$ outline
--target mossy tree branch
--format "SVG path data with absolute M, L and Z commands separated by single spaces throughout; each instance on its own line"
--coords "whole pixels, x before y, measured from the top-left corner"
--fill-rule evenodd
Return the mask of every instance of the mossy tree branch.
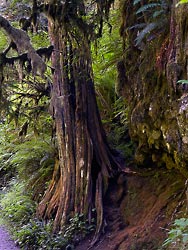
M 30 39 L 26 32 L 17 28 L 13 27 L 7 19 L 0 15 L 0 27 L 3 28 L 6 33 L 14 43 L 15 43 L 18 50 L 18 53 L 27 53 L 27 56 L 30 61 L 31 59 L 32 72 L 35 76 L 38 72 L 41 76 L 43 76 L 46 70 L 46 65 L 45 63 L 39 55 L 40 54 L 37 54 L 30 41 Z
M 10 65 L 14 65 L 15 62 L 19 61 L 23 63 L 23 64 L 27 62 L 30 62 L 30 58 L 28 57 L 28 53 L 24 53 L 17 56 L 10 57 L 6 57 L 6 52 L 10 46 L 4 51 L 5 52 L 1 54 L 0 59 L 1 57 L 1 62 L 4 66 L 6 64 Z M 45 57 L 45 58 L 49 59 L 53 50 L 53 46 L 50 46 L 46 48 L 39 48 L 39 49 L 35 51 L 38 56 L 42 59 L 41 57 Z

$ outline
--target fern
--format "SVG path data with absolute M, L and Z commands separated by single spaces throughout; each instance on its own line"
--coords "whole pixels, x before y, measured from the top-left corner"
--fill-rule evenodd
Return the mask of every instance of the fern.
M 177 81 L 178 85 L 179 83 L 182 84 L 188 84 L 188 80 L 181 80 Z
M 31 200 L 31 196 L 32 194 L 25 189 L 25 183 L 23 182 L 17 182 L 19 181 L 13 178 L 9 184 L 11 188 L 7 189 L 5 194 L 1 196 L 0 202 L 1 210 L 1 216 L 3 215 L 4 219 L 8 220 L 10 224 L 15 226 L 15 224 L 20 225 L 27 222 L 28 218 L 35 212 L 35 204 L 36 203 Z
M 164 13 L 164 10 L 162 8 L 161 10 L 155 11 L 153 14 L 153 18 L 155 18 L 159 16 Z
M 137 46 L 142 42 L 146 35 L 156 28 L 157 24 L 155 23 L 149 23 L 138 35 L 136 39 L 135 38 L 136 46 Z
M 45 157 L 48 152 L 49 156 L 54 154 L 54 149 L 50 145 L 50 138 L 46 138 L 46 141 L 41 138 L 38 138 L 36 142 L 36 140 L 34 137 L 32 140 L 26 141 L 24 143 L 15 146 L 14 153 L 11 157 L 10 159 L 10 163 L 11 165 L 16 167 L 18 171 L 21 176 L 26 177 L 35 171 L 40 168 L 41 164 L 40 165 L 41 160 Z
M 141 1 L 139 0 L 134 0 L 133 5 L 135 5 Z
M 138 31 L 137 36 L 135 40 L 136 44 L 135 44 L 138 48 L 145 38 L 147 38 L 147 41 L 150 41 L 157 37 L 162 31 L 163 33 L 166 26 L 165 24 L 168 19 L 168 17 L 167 19 L 169 8 L 168 9 L 169 2 L 166 0 L 161 0 L 159 1 L 147 3 L 138 8 L 136 12 L 136 16 L 142 13 L 144 18 L 143 17 L 144 22 L 136 24 L 129 28 L 130 29 L 137 29 Z M 135 5 L 141 2 L 139 1 L 141 0 L 134 0 L 133 4 Z
M 129 30 L 136 29 L 138 29 L 145 28 L 146 24 L 147 23 L 139 23 L 141 24 L 136 24 L 130 27 Z
M 148 11 L 148 9 L 154 9 L 155 7 L 159 7 L 162 5 L 159 3 L 150 3 L 152 4 L 148 4 L 141 7 L 137 10 L 136 14 L 138 14 L 142 12 Z

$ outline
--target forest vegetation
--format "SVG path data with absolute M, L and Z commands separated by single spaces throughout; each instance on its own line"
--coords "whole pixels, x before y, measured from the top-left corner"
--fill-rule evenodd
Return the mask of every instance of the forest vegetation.
M 186 0 L 93 0 L 65 0 L 23 1 L 1 1 L 0 8 L 0 152 L 0 203 L 1 217 L 11 231 L 15 240 L 21 249 L 103 249 L 123 250 L 188 249 L 188 221 L 187 217 L 188 189 L 188 124 L 187 120 L 188 110 L 188 59 L 188 5 Z M 106 248 L 109 243 L 109 235 L 113 235 L 110 248 Z

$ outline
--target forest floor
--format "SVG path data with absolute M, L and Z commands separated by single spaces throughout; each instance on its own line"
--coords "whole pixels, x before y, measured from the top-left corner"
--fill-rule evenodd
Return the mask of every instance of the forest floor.
M 112 182 L 107 193 L 104 211 L 105 209 L 106 226 L 104 229 L 104 233 L 97 244 L 89 249 L 94 250 L 162 250 L 162 244 L 167 237 L 167 233 L 170 226 L 175 218 L 184 217 L 186 210 L 186 198 L 185 193 L 186 189 L 185 184 L 186 179 L 174 170 L 156 169 L 138 169 L 134 168 L 121 175 L 117 180 Z M 77 246 L 75 250 L 86 250 L 90 246 L 92 238 L 88 237 Z
M 14 242 L 11 238 L 11 237 L 5 227 L 0 225 L 0 250 L 19 250 L 18 246 L 17 248 Z

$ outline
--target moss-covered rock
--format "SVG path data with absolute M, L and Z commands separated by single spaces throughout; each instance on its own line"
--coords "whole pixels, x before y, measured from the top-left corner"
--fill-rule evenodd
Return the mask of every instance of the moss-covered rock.
M 135 160 L 138 165 L 150 165 L 154 163 L 157 166 L 165 166 L 169 169 L 176 168 L 188 178 L 188 94 L 188 88 L 186 84 L 177 84 L 178 80 L 187 78 L 188 72 L 188 28 L 188 18 L 187 13 L 188 9 L 187 5 L 175 7 L 177 0 L 170 1 L 166 0 L 165 2 L 168 7 L 165 18 L 165 28 L 161 27 L 154 31 L 151 31 L 153 38 L 149 41 L 151 34 L 147 33 L 143 39 L 141 44 L 135 43 L 138 39 L 139 34 L 134 25 L 141 23 L 147 25 L 151 22 L 158 22 L 159 20 L 152 17 L 145 13 L 141 16 L 137 16 L 136 11 L 139 7 L 139 4 L 133 5 L 132 1 L 127 0 L 124 4 L 122 19 L 123 19 L 122 28 L 122 34 L 125 50 L 124 55 L 124 59 L 119 68 L 119 92 L 128 100 L 130 113 L 129 116 L 129 129 L 132 140 L 136 142 L 137 148 L 135 154 Z M 158 36 L 155 36 L 155 32 L 158 32 Z

